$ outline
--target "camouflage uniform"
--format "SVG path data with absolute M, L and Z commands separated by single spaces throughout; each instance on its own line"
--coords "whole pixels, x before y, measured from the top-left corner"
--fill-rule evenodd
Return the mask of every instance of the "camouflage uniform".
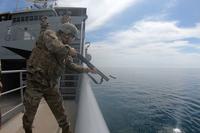
M 27 63 L 27 88 L 25 92 L 24 99 L 25 112 L 23 118 L 23 125 L 24 129 L 31 129 L 32 123 L 41 99 L 43 96 L 53 113 L 60 127 L 64 129 L 69 126 L 63 105 L 63 100 L 58 87 L 58 83 L 59 79 L 65 68 L 65 64 L 69 68 L 77 71 L 78 72 L 86 72 L 87 70 L 81 66 L 74 64 L 71 58 L 68 54 L 69 50 L 69 46 L 63 45 L 63 44 L 54 31 L 48 30 L 43 32 L 42 31 L 36 43 L 36 47 L 34 48 L 30 57 Z

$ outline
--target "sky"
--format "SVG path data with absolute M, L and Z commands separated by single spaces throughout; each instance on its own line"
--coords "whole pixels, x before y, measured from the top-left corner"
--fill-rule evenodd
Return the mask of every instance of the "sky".
M 92 55 L 92 61 L 96 66 L 103 67 L 126 67 L 169 68 L 200 68 L 200 7 L 199 9 L 200 1 L 198 0 L 58 0 L 58 6 L 65 6 L 86 7 L 88 16 L 86 27 L 86 41 L 92 42 L 88 52 Z M 17 4 L 10 0 L 1 0 L 0 5 L 0 12 L 10 11 L 15 10 Z M 19 0 L 19 8 L 21 8 L 28 4 L 23 1 L 25 0 Z

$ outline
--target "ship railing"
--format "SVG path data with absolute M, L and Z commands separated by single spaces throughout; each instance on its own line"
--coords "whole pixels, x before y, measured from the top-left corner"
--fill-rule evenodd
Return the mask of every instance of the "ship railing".
M 75 133 L 110 133 L 102 113 L 97 102 L 91 86 L 88 75 L 84 74 L 83 73 L 80 88 L 81 88 L 80 92 L 78 108 L 77 113 L 77 115 L 75 127 Z
M 11 90 L 1 93 L 0 92 L 0 97 L 16 92 L 16 91 L 20 91 L 20 94 L 21 102 L 10 109 L 1 115 L 2 121 L 2 122 L 6 121 L 6 120 L 11 118 L 12 114 L 21 108 L 23 108 L 23 98 L 24 88 L 26 88 L 26 85 L 24 85 L 23 78 L 23 74 L 27 72 L 27 70 L 9 70 L 5 71 L 2 71 L 3 76 L 4 75 L 6 74 L 6 75 L 8 74 L 19 73 L 20 82 L 20 86 Z

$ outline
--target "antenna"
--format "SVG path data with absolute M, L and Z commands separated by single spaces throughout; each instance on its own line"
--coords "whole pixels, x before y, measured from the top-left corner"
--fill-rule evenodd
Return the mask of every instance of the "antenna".
M 27 2 L 38 3 L 42 3 L 55 2 L 57 0 L 26 0 Z
M 18 6 L 19 0 L 16 0 L 16 12 L 18 10 Z
M 30 2 L 33 3 L 34 6 L 37 8 L 41 9 L 40 8 L 47 8 L 48 7 L 48 3 L 50 6 L 49 7 L 53 7 L 53 5 L 57 5 L 57 3 L 56 3 L 57 0 L 26 0 L 27 2 Z M 49 3 L 51 3 L 50 5 Z M 52 4 L 53 3 L 53 4 Z

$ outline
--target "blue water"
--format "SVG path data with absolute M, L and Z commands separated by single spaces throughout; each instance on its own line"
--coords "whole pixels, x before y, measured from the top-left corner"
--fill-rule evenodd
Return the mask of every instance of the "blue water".
M 101 85 L 93 85 L 93 89 L 107 124 L 111 132 L 112 133 L 172 133 L 175 128 L 181 129 L 182 133 L 200 133 L 200 69 L 169 69 L 163 68 L 155 69 L 133 68 L 110 68 L 103 71 L 108 72 L 118 77 L 116 80 L 112 80 Z

